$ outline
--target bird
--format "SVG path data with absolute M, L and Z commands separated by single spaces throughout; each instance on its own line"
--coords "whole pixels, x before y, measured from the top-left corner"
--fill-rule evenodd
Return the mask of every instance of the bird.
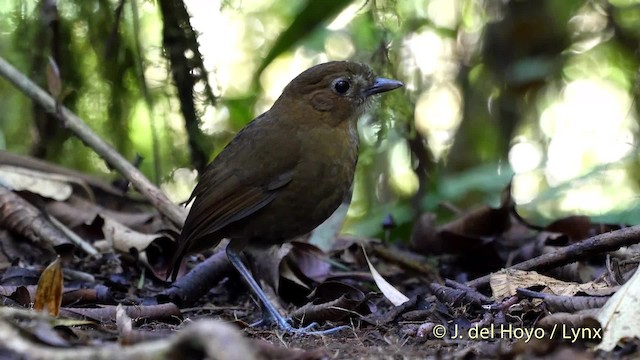
M 285 332 L 311 334 L 328 333 L 339 328 L 313 332 L 309 327 L 295 328 L 279 313 L 252 276 L 240 257 L 241 252 L 248 248 L 260 250 L 284 243 L 311 231 L 329 217 L 350 193 L 359 152 L 359 138 L 356 123 L 374 96 L 403 86 L 402 82 L 376 76 L 368 65 L 349 61 L 332 61 L 314 66 L 302 72 L 287 85 L 269 110 L 260 115 L 245 126 L 204 170 L 189 199 L 192 205 L 177 241 L 177 248 L 169 272 L 174 281 L 184 256 L 215 247 L 224 238 L 230 239 L 225 251 L 228 259 L 262 303 L 265 324 L 273 321 Z

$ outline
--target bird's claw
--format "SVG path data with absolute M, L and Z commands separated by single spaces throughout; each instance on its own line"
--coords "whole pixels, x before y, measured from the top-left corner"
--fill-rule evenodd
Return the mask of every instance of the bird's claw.
M 319 325 L 314 322 L 304 327 L 296 328 L 290 325 L 289 322 L 285 322 L 286 325 L 279 324 L 280 329 L 286 331 L 284 332 L 291 333 L 297 335 L 326 335 L 335 333 L 344 329 L 348 329 L 349 326 L 344 325 L 324 330 L 311 330 Z
M 250 325 L 252 327 L 263 327 L 268 326 L 274 323 L 277 323 L 278 327 L 285 332 L 297 335 L 325 335 L 332 334 L 345 329 L 350 327 L 345 325 L 323 330 L 313 331 L 312 329 L 316 328 L 319 325 L 315 322 L 310 324 L 303 327 L 297 328 L 291 325 L 293 323 L 292 319 L 288 318 L 282 318 L 282 321 L 275 320 L 269 316 L 268 317 L 264 317 L 260 320 Z

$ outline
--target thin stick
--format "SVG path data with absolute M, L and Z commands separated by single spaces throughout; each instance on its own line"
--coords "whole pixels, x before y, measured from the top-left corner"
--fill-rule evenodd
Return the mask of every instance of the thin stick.
M 152 183 L 136 168 L 125 159 L 111 146 L 103 140 L 81 119 L 65 107 L 57 114 L 55 101 L 52 97 L 2 58 L 0 56 L 0 75 L 8 80 L 17 88 L 47 111 L 57 116 L 63 126 L 75 133 L 85 144 L 91 148 L 109 164 L 133 184 L 135 188 L 147 198 L 158 210 L 162 214 L 179 227 L 183 225 L 186 215 L 184 209 L 174 204 Z
M 621 247 L 635 244 L 640 242 L 640 225 L 636 225 L 618 230 L 600 234 L 590 238 L 559 249 L 552 253 L 545 254 L 523 262 L 514 265 L 509 269 L 528 270 L 543 270 L 581 260 L 603 252 L 616 250 Z M 466 285 L 474 287 L 479 287 L 488 284 L 491 274 L 469 281 Z

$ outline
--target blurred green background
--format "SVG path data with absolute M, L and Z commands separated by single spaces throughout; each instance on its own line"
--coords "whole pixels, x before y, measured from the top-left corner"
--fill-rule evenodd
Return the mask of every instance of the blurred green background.
M 352 203 L 344 231 L 363 236 L 379 235 L 386 215 L 392 215 L 397 226 L 394 237 L 406 239 L 416 216 L 425 211 L 437 212 L 442 220 L 454 215 L 450 206 L 463 210 L 486 203 L 497 204 L 499 193 L 513 176 L 513 194 L 521 213 L 538 222 L 569 214 L 587 214 L 609 221 L 639 223 L 638 192 L 638 72 L 640 44 L 640 0 L 592 1 L 566 0 L 356 0 L 232 0 L 7 0 L 0 2 L 0 55 L 46 89 L 47 64 L 51 56 L 60 68 L 65 104 L 129 159 L 142 155 L 141 169 L 176 201 L 186 200 L 203 166 L 214 157 L 240 128 L 271 105 L 285 85 L 299 72 L 322 61 L 347 59 L 369 63 L 379 74 L 404 81 L 406 87 L 388 94 L 360 122 L 362 148 Z M 110 179 L 116 177 L 96 155 L 7 82 L 0 79 L 0 148 L 23 154 L 29 154 Z

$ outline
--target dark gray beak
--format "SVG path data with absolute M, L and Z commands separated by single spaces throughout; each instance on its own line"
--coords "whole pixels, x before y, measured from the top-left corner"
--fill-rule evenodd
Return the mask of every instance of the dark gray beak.
M 373 85 L 365 90 L 364 95 L 369 96 L 389 91 L 403 86 L 404 84 L 402 82 L 395 80 L 383 78 L 376 78 Z

